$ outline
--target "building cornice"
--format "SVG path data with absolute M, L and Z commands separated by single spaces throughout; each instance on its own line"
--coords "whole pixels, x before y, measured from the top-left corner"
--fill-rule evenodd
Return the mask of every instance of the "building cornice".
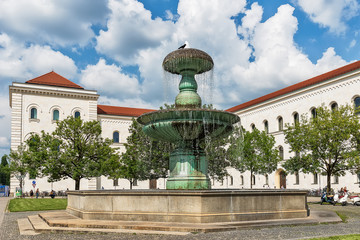
M 12 96 L 11 98 L 12 93 L 19 93 L 33 95 L 49 96 L 62 97 L 80 99 L 84 99 L 96 101 L 98 100 L 99 96 L 96 91 L 91 90 L 73 89 L 61 87 L 56 87 L 36 85 L 20 83 L 13 83 L 13 85 L 9 86 L 9 97 L 10 107 L 12 107 Z
M 127 116 L 112 115 L 104 114 L 98 114 L 98 121 L 110 122 L 111 121 L 126 121 L 121 123 L 131 123 L 133 118 L 137 119 L 135 118 L 137 117 Z

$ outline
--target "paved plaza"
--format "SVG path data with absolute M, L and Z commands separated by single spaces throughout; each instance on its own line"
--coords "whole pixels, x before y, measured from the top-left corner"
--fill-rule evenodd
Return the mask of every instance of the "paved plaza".
M 28 236 L 20 235 L 17 220 L 24 218 L 30 215 L 36 215 L 37 212 L 4 213 L 8 198 L 0 198 L 0 206 L 1 210 L 0 217 L 0 222 L 3 215 L 2 228 L 0 235 L 0 239 L 12 240 L 19 239 L 35 239 L 39 240 L 44 239 L 126 239 L 175 239 L 202 239 L 206 240 L 219 239 L 304 239 L 316 237 L 337 235 L 354 234 L 360 234 L 360 207 L 349 205 L 344 207 L 340 206 L 310 204 L 311 211 L 335 211 L 348 217 L 347 223 L 325 224 L 315 224 L 295 226 L 281 226 L 266 228 L 245 229 L 233 231 L 210 233 L 192 233 L 186 236 L 146 234 L 122 233 L 116 234 L 110 233 L 106 234 L 102 233 L 93 233 L 89 234 L 81 233 L 45 233 L 33 236 Z

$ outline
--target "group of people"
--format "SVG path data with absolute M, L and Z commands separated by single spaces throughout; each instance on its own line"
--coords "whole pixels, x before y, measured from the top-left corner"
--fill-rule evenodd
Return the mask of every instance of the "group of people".
M 51 190 L 50 194 L 48 195 L 52 198 L 55 198 L 56 194 L 54 190 Z M 39 198 L 40 194 L 39 188 L 38 187 L 35 193 L 36 198 Z M 32 199 L 34 196 L 34 191 L 32 190 L 30 190 L 29 194 Z
M 40 192 L 38 187 L 35 193 L 37 199 L 40 195 Z M 33 190 L 30 190 L 29 194 L 32 199 L 34 195 L 34 194 Z
M 340 197 L 345 195 L 348 191 L 346 187 L 346 186 L 342 188 L 341 188 L 339 192 L 339 195 Z

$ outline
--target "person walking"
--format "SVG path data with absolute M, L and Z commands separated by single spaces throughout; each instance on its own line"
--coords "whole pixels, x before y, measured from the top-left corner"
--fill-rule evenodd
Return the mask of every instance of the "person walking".
M 38 198 L 40 194 L 39 188 L 38 187 L 35 194 L 37 199 L 38 199 Z

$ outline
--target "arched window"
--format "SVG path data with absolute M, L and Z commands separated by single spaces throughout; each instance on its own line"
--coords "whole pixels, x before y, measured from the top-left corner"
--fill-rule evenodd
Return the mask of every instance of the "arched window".
M 251 124 L 250 126 L 252 130 L 255 130 L 256 127 L 255 124 Z
M 280 117 L 278 119 L 278 130 L 281 131 L 283 130 L 283 119 L 284 118 Z
M 233 178 L 234 177 L 230 176 L 230 184 L 232 187 L 233 183 Z
M 32 109 L 31 107 L 31 114 L 30 118 L 33 119 L 37 119 L 37 110 L 34 106 Z
M 115 143 L 119 143 L 119 133 L 120 132 L 116 131 L 114 132 L 113 133 L 113 142 Z
M 338 104 L 335 102 L 331 104 L 331 110 L 334 111 L 338 109 Z
M 355 110 L 356 114 L 359 115 L 360 115 L 360 97 L 356 97 L 354 100 Z
M 264 131 L 267 133 L 269 133 L 269 129 L 268 122 L 266 119 L 264 122 Z
M 55 121 L 59 120 L 59 110 L 54 110 L 53 113 L 53 120 L 57 120 Z
M 299 115 L 296 111 L 293 116 L 294 120 L 294 124 L 298 124 L 299 122 Z
M 338 184 L 339 182 L 339 176 L 333 176 L 333 184 Z
M 240 185 L 244 185 L 244 178 L 241 174 L 240 179 Z
M 284 151 L 282 146 L 279 146 L 279 154 L 280 160 L 284 160 Z
M 80 112 L 78 111 L 76 111 L 74 115 L 75 118 L 80 118 Z
M 313 119 L 315 119 L 317 115 L 316 108 L 312 108 L 311 111 L 311 115 Z
M 256 181 L 255 180 L 255 175 L 252 175 L 251 180 L 252 178 L 252 185 L 255 185 Z

